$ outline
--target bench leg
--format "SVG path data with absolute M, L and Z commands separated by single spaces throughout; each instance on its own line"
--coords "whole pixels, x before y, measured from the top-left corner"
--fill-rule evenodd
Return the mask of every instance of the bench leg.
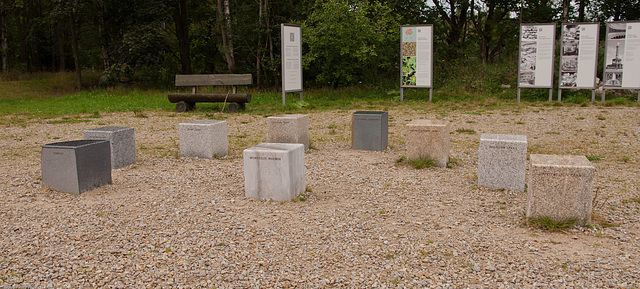
M 188 102 L 184 101 L 180 101 L 176 103 L 176 111 L 179 112 L 184 112 L 195 109 L 195 103 Z

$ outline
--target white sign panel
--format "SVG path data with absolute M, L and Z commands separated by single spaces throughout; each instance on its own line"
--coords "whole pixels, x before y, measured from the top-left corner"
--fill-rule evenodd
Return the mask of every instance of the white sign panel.
M 613 22 L 607 24 L 606 51 L 605 55 L 604 80 L 604 87 L 610 89 L 614 88 L 629 89 L 636 89 L 640 88 L 640 22 Z
M 432 87 L 433 73 L 432 74 L 433 60 L 433 29 L 432 25 L 418 25 L 414 26 L 403 26 L 401 29 L 401 87 Z
M 282 60 L 282 83 L 284 92 L 302 91 L 302 84 L 303 80 L 302 73 L 302 52 L 301 27 L 299 26 L 281 24 L 281 38 Z
M 579 23 L 575 24 L 562 24 L 562 31 L 559 87 L 562 88 L 574 88 L 595 89 L 595 84 L 597 65 L 597 60 L 599 33 L 599 23 Z
M 519 87 L 544 88 L 553 88 L 553 71 L 554 67 L 553 63 L 554 57 L 555 33 L 555 24 L 521 24 L 520 43 L 520 62 L 518 75 L 519 79 L 518 83 Z

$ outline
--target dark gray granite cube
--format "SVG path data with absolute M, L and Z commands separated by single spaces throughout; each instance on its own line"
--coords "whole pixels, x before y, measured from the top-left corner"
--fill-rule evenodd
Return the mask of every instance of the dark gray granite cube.
M 110 142 L 105 140 L 77 140 L 47 144 L 42 147 L 41 160 L 42 179 L 44 184 L 58 191 L 80 194 L 86 191 L 105 185 L 112 183 L 111 172 L 111 159 Z
M 547 217 L 559 221 L 574 218 L 580 225 L 591 221 L 593 193 L 593 185 L 595 169 L 585 156 L 567 155 L 552 155 L 530 154 L 530 166 L 526 217 Z
M 525 185 L 527 146 L 527 137 L 523 135 L 481 134 L 478 157 L 478 185 L 494 189 L 506 189 L 520 192 L 524 191 Z
M 352 145 L 353 149 L 359 150 L 382 151 L 388 147 L 388 112 L 380 111 L 357 111 L 353 113 L 352 120 Z
M 84 130 L 84 140 L 108 140 L 111 144 L 111 157 L 112 169 L 116 169 L 136 163 L 135 128 L 128 127 L 106 126 L 93 129 Z

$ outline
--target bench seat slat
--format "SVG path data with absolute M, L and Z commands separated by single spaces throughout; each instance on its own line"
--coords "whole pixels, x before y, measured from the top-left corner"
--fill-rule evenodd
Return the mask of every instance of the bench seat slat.
M 179 94 L 169 94 L 168 96 L 170 103 L 176 103 L 180 101 L 191 102 L 224 102 L 226 97 L 226 102 L 246 103 L 250 103 L 251 99 L 251 94 L 195 94 L 181 93 Z
M 175 86 L 202 86 L 225 85 L 252 85 L 252 74 L 202 74 L 200 75 L 175 75 Z

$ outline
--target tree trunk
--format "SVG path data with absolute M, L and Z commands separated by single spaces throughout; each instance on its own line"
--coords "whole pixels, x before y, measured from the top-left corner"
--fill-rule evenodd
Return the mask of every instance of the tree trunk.
M 463 43 L 461 40 L 465 38 L 465 27 L 467 23 L 467 17 L 469 10 L 471 4 L 469 0 L 455 1 L 457 0 L 432 0 L 441 18 L 448 24 L 449 28 L 446 38 L 449 45 L 447 46 L 446 51 L 448 58 L 452 59 L 456 59 L 459 51 Z M 442 6 L 448 2 L 449 6 L 449 11 L 445 11 Z
M 262 48 L 262 39 L 263 17 L 263 0 L 259 0 L 258 2 L 259 6 L 258 24 L 259 24 L 260 31 L 258 35 L 258 40 L 256 48 L 256 83 L 259 88 L 261 85 L 261 78 L 262 56 L 263 55 Z
M 58 53 L 58 71 L 62 71 L 61 72 L 66 70 L 65 59 L 64 45 L 63 41 L 62 22 L 60 21 L 56 21 L 55 30 L 56 37 L 56 41 Z
M 584 22 L 585 6 L 585 0 L 580 0 L 579 3 L 578 18 L 578 22 Z
M 569 19 L 569 10 L 571 3 L 571 1 L 569 0 L 563 0 L 563 10 L 562 19 L 563 23 L 567 23 Z
M 266 38 L 267 36 L 267 43 L 265 43 L 265 46 L 268 46 L 269 52 L 269 63 L 273 65 L 275 58 L 274 48 L 273 41 L 271 25 L 271 14 L 269 9 L 269 5 L 270 4 L 266 3 L 265 6 L 267 13 L 267 15 L 265 19 L 266 21 L 267 33 Z M 277 82 L 281 81 L 281 77 L 275 73 L 273 75 L 274 79 L 274 83 L 279 83 Z
M 98 31 L 100 39 L 100 47 L 102 56 L 103 64 L 103 69 L 104 71 L 108 70 L 111 66 L 111 59 L 109 53 L 108 47 L 110 42 L 109 39 L 109 35 L 105 31 L 105 8 L 103 0 L 97 0 L 93 2 L 97 12 L 98 22 Z
M 230 27 L 231 21 L 229 17 L 229 0 L 224 0 L 224 9 L 223 6 L 222 0 L 217 0 L 217 20 L 218 26 L 221 32 L 222 40 L 223 51 L 228 68 L 230 72 L 233 72 L 235 68 L 235 61 L 233 53 L 233 46 L 230 35 L 231 34 Z
M 19 43 L 19 53 L 18 58 L 19 62 L 25 64 L 27 71 L 31 72 L 31 64 L 28 57 L 28 44 L 26 39 L 27 35 L 26 31 L 28 30 L 28 25 L 26 19 L 24 23 L 21 14 L 21 7 L 14 7 L 14 15 L 16 23 L 18 41 Z M 25 10 L 27 5 L 25 4 Z
M 3 6 L 0 12 L 1 45 L 2 53 L 2 72 L 4 73 L 8 73 L 8 39 L 7 32 L 8 34 L 7 23 L 7 18 L 6 20 L 7 15 L 6 10 L 5 11 Z
M 189 30 L 187 14 L 187 5 L 186 0 L 180 0 L 174 12 L 173 17 L 176 29 L 176 35 L 178 40 L 180 56 L 181 69 L 183 74 L 191 74 L 192 72 L 190 49 Z
M 78 35 L 76 27 L 76 15 L 72 12 L 69 17 L 71 30 L 72 46 L 74 60 L 74 64 L 76 73 L 76 82 L 77 80 L 76 87 L 78 89 L 82 89 L 81 70 L 79 59 L 78 44 Z

